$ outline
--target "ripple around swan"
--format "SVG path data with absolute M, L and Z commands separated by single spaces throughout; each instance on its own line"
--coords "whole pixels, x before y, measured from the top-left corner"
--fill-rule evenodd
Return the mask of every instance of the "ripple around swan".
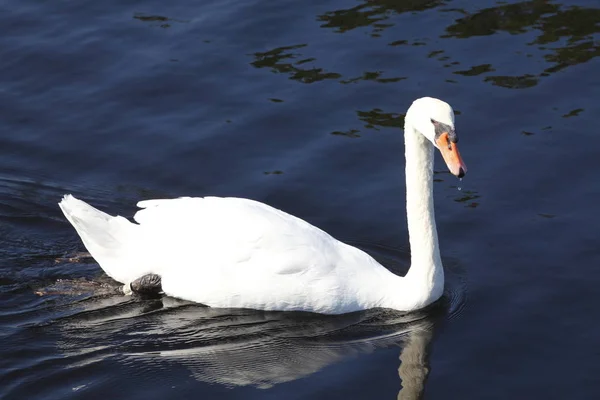
M 57 344 L 71 367 L 78 367 L 110 357 L 117 357 L 123 365 L 131 367 L 133 375 L 144 376 L 164 375 L 168 369 L 184 366 L 196 380 L 230 386 L 253 386 L 264 388 L 302 378 L 347 358 L 371 352 L 378 348 L 402 343 L 414 332 L 432 329 L 435 321 L 443 313 L 440 307 L 417 313 L 404 314 L 386 310 L 373 310 L 338 316 L 324 316 L 307 313 L 265 312 L 250 310 L 214 309 L 167 298 L 149 300 L 132 300 L 107 306 L 106 299 L 88 302 L 88 309 L 54 321 L 42 328 L 54 331 L 58 337 Z M 100 336 L 102 346 L 98 346 Z
M 451 319 L 456 318 L 463 311 L 467 304 L 467 288 L 465 271 L 457 260 L 451 258 L 443 257 L 443 262 L 445 273 L 445 288 L 443 296 L 439 303 L 444 307 L 446 318 Z M 348 242 L 364 250 L 375 258 L 379 262 L 393 272 L 399 275 L 404 275 L 408 270 L 410 263 L 410 254 L 408 250 L 403 248 L 399 248 L 366 242 L 354 241 Z
M 35 306 L 36 323 L 26 324 L 7 337 L 11 339 L 40 336 L 53 339 L 45 343 L 41 356 L 29 358 L 28 365 L 18 365 L 16 371 L 25 368 L 51 382 L 53 378 L 64 381 L 59 375 L 75 371 L 83 377 L 99 372 L 99 363 L 116 361 L 140 379 L 159 376 L 168 383 L 171 371 L 180 371 L 182 367 L 196 380 L 230 387 L 245 386 L 265 388 L 311 375 L 331 365 L 387 346 L 400 346 L 402 354 L 415 353 L 424 358 L 436 324 L 457 315 L 465 304 L 464 285 L 453 267 L 447 272 L 449 285 L 443 299 L 427 309 L 412 313 L 403 313 L 390 310 L 378 309 L 335 316 L 328 316 L 299 312 L 290 313 L 232 309 L 215 309 L 167 297 L 153 298 L 126 297 L 114 294 L 118 285 L 104 278 L 92 284 L 87 280 L 60 281 L 45 288 L 46 307 Z M 394 272 L 402 273 L 405 255 L 401 250 L 362 242 L 361 246 Z M 15 396 L 31 393 L 16 379 L 9 387 L 9 392 Z M 427 365 L 419 363 L 419 369 Z M 57 356 L 53 348 L 62 355 Z

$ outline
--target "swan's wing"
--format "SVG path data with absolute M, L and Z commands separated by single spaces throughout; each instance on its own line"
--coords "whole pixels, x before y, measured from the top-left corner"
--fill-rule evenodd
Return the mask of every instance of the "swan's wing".
M 347 263 L 340 262 L 339 242 L 323 231 L 300 219 L 261 203 L 247 199 L 206 197 L 143 201 L 138 204 L 142 209 L 134 217 L 140 228 L 140 258 L 150 265 L 152 272 L 161 275 L 164 293 L 212 306 L 288 310 L 298 309 L 329 310 L 344 289 L 348 280 L 336 268 L 346 268 Z
M 201 198 L 185 198 L 140 201 L 137 206 L 144 208 L 135 214 L 134 219 L 140 225 L 144 247 L 152 257 L 152 262 L 160 264 L 156 273 L 168 267 L 169 271 L 182 263 L 190 269 L 190 260 L 196 261 L 198 268 L 205 270 L 210 269 L 212 273 L 237 274 L 244 268 L 254 268 L 253 274 L 289 274 L 304 273 L 312 266 L 319 265 L 321 274 L 334 260 L 329 259 L 336 254 L 336 240 L 323 231 L 296 217 L 259 202 L 246 199 L 209 197 Z

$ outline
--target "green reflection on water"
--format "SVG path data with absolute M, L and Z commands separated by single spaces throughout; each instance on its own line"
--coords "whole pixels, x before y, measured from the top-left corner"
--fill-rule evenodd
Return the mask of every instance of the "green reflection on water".
M 293 51 L 306 47 L 306 43 L 296 45 L 279 47 L 265 52 L 260 52 L 254 53 L 255 60 L 250 64 L 257 68 L 268 68 L 275 73 L 285 73 L 290 74 L 290 79 L 305 83 L 313 83 L 319 81 L 330 79 L 339 79 L 341 74 L 325 71 L 321 68 L 311 67 L 305 68 L 299 67 L 301 65 L 313 62 L 315 58 L 307 58 L 292 62 L 301 56 L 301 54 Z
M 484 79 L 485 82 L 490 82 L 495 85 L 500 86 L 507 88 L 518 89 L 522 89 L 531 87 L 535 86 L 538 82 L 538 78 L 535 76 L 530 74 L 526 74 L 521 76 L 489 76 Z
M 379 108 L 375 108 L 368 111 L 356 111 L 359 120 L 365 123 L 363 128 L 375 130 L 379 130 L 380 128 L 389 127 L 403 128 L 405 114 L 402 114 L 390 112 L 385 112 Z M 334 135 L 344 136 L 352 138 L 356 138 L 360 137 L 360 130 L 356 129 L 350 129 L 343 131 L 334 131 L 330 133 Z
M 585 110 L 583 108 L 579 108 L 577 109 L 571 110 L 571 111 L 567 113 L 562 116 L 564 118 L 568 118 L 577 116 L 582 112 Z
M 443 34 L 438 37 L 423 37 L 427 30 L 398 30 L 404 37 L 381 43 L 389 50 L 412 57 L 418 55 L 423 63 L 433 59 L 438 61 L 454 75 L 441 77 L 444 84 L 455 85 L 472 78 L 500 87 L 512 89 L 526 89 L 536 86 L 544 77 L 573 65 L 584 63 L 600 55 L 600 42 L 597 37 L 600 32 L 600 9 L 567 6 L 542 0 L 523 1 L 511 4 L 499 4 L 493 7 L 470 11 L 447 7 L 451 3 L 447 1 L 419 1 L 376 0 L 356 2 L 356 6 L 322 13 L 316 17 L 321 27 L 342 33 L 361 28 L 368 28 L 367 33 L 377 41 L 382 30 L 395 27 L 398 14 L 426 11 L 438 21 L 437 29 L 442 23 Z M 376 67 L 366 69 L 357 77 L 347 77 L 338 72 L 328 71 L 318 66 L 319 61 L 311 54 L 307 54 L 312 48 L 307 44 L 297 44 L 251 54 L 255 58 L 250 64 L 257 68 L 265 68 L 274 73 L 287 74 L 288 78 L 304 84 L 327 80 L 346 85 L 365 82 L 388 83 L 396 84 L 412 78 L 409 71 L 403 71 L 407 76 L 395 76 Z M 469 60 L 455 60 L 457 52 L 452 51 L 458 38 L 464 48 L 462 41 L 485 36 L 492 36 L 500 33 L 510 33 L 510 44 L 478 54 L 477 65 L 464 66 Z M 375 109 L 357 112 L 358 119 L 363 123 L 363 127 L 350 126 L 330 132 L 335 135 L 357 138 L 363 129 L 379 130 L 384 127 L 402 127 L 404 116 Z M 523 74 L 504 74 L 498 60 L 503 60 L 503 65 L 513 66 L 518 65 L 527 68 Z M 412 50 L 413 46 L 426 47 L 425 54 Z M 563 117 L 577 116 L 580 110 L 574 110 Z M 518 45 L 529 46 L 533 51 L 523 51 Z M 523 131 L 523 135 L 531 135 L 530 131 Z M 506 63 L 507 58 L 512 62 Z
M 463 203 L 465 207 L 470 208 L 476 208 L 480 203 L 474 200 L 478 199 L 481 197 L 476 190 L 461 190 L 458 186 L 452 185 L 449 187 L 458 190 L 458 195 L 453 195 L 455 202 Z
M 324 22 L 320 27 L 331 28 L 337 32 L 342 33 L 360 27 L 370 26 L 373 28 L 371 36 L 378 37 L 380 32 L 386 28 L 393 26 L 393 23 L 381 23 L 389 19 L 394 14 L 400 14 L 408 12 L 424 11 L 445 4 L 445 1 L 435 0 L 408 0 L 404 1 L 390 0 L 372 0 L 366 1 L 354 7 L 328 12 L 317 17 L 319 21 Z
M 308 47 L 306 44 L 279 47 L 265 52 L 258 52 L 253 54 L 255 60 L 250 64 L 257 68 L 268 68 L 275 73 L 285 73 L 290 75 L 289 79 L 295 80 L 302 83 L 312 83 L 325 80 L 339 80 L 340 83 L 345 84 L 356 83 L 362 81 L 371 81 L 381 83 L 393 83 L 406 79 L 406 77 L 383 77 L 384 71 L 367 71 L 357 77 L 346 79 L 342 79 L 341 73 L 331 72 L 327 72 L 323 69 L 312 66 L 305 66 L 303 65 L 315 62 L 316 58 L 312 57 L 302 58 L 304 56 L 296 50 Z
M 373 129 L 377 129 L 377 127 L 397 127 L 402 128 L 404 124 L 404 119 L 405 115 L 396 113 L 387 113 L 378 108 L 375 108 L 369 111 L 357 111 L 358 118 L 362 121 L 366 123 L 365 128 Z
M 340 83 L 346 84 L 351 83 L 355 83 L 361 81 L 373 81 L 381 83 L 388 83 L 397 82 L 408 78 L 404 77 L 388 78 L 382 78 L 381 76 L 383 72 L 381 71 L 376 71 L 370 72 L 368 71 L 363 73 L 363 75 L 358 77 L 345 80 L 340 80 Z
M 573 65 L 584 63 L 600 55 L 600 43 L 594 39 L 594 35 L 600 33 L 600 9 L 573 7 L 566 8 L 558 4 L 553 4 L 543 0 L 534 0 L 484 9 L 459 19 L 453 24 L 446 28 L 447 34 L 442 38 L 469 38 L 477 36 L 492 35 L 499 32 L 507 32 L 513 34 L 521 34 L 531 31 L 536 31 L 540 34 L 527 45 L 536 46 L 540 50 L 550 52 L 543 56 L 546 61 L 553 64 L 542 71 L 530 73 L 518 76 L 488 76 L 483 80 L 498 86 L 509 88 L 520 89 L 531 87 L 536 85 L 541 77 L 544 77 Z M 555 43 L 559 45 L 553 47 L 547 45 Z
M 175 22 L 182 23 L 189 22 L 189 21 L 174 19 L 163 16 L 157 15 L 148 15 L 141 13 L 135 13 L 133 18 L 143 22 L 147 22 L 153 24 L 155 23 L 158 26 L 162 28 L 167 28 L 171 27 L 171 22 Z
M 600 55 L 600 42 L 593 37 L 600 32 L 600 8 L 588 8 L 551 3 L 546 0 L 532 0 L 482 9 L 473 13 L 461 9 L 440 7 L 451 3 L 442 1 L 388 1 L 366 1 L 349 8 L 327 12 L 318 16 L 317 20 L 323 22 L 321 27 L 334 29 L 335 32 L 341 33 L 364 27 L 371 27 L 370 36 L 379 37 L 382 30 L 395 26 L 393 16 L 401 13 L 424 11 L 438 7 L 440 12 L 461 14 L 461 17 L 445 28 L 446 33 L 440 38 L 456 38 L 465 39 L 505 32 L 515 35 L 536 31 L 538 35 L 534 40 L 527 44 L 545 52 L 543 59 L 551 65 L 539 70 L 515 76 L 498 75 L 485 77 L 484 81 L 504 88 L 521 89 L 535 86 L 541 78 L 574 65 L 584 63 Z M 466 76 L 476 76 L 496 71 L 490 62 L 455 71 L 454 74 Z M 412 37 L 391 42 L 390 46 L 408 45 L 419 46 L 427 46 L 429 39 Z M 444 51 L 439 48 L 429 53 L 428 58 L 439 56 L 439 61 L 446 61 L 450 57 L 440 56 Z M 443 65 L 448 68 L 459 64 L 455 62 Z M 532 58 L 533 54 L 526 54 L 525 58 Z M 445 79 L 449 84 L 457 81 Z M 498 54 L 491 54 L 497 60 Z M 362 80 L 365 78 L 359 77 L 353 79 Z M 395 78 L 394 83 L 401 79 Z
M 457 74 L 467 76 L 476 76 L 485 73 L 495 71 L 494 67 L 493 69 L 491 65 L 492 64 L 480 64 L 482 65 L 477 65 L 472 67 L 468 70 L 460 71 L 455 71 L 454 74 Z
M 350 130 L 342 131 L 334 131 L 330 133 L 333 135 L 345 136 L 351 138 L 357 138 L 361 136 L 358 134 L 360 131 L 356 129 L 348 129 Z

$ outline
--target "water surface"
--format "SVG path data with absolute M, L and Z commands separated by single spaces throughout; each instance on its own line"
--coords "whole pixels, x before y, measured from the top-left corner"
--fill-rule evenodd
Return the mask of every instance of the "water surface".
M 0 0 L 0 149 L 0 397 L 8 399 L 103 398 L 389 398 L 595 398 L 600 396 L 597 311 L 599 198 L 597 117 L 600 111 L 600 7 L 596 1 L 333 1 L 180 1 L 170 4 L 153 0 L 92 2 Z M 438 157 L 435 189 L 436 211 L 441 248 L 449 279 L 446 297 L 432 309 L 408 316 L 381 310 L 336 317 L 210 309 L 168 298 L 150 299 L 121 297 L 94 261 L 65 259 L 84 249 L 56 205 L 63 193 L 71 193 L 114 214 L 132 216 L 137 200 L 159 197 L 218 195 L 248 197 L 284 209 L 373 254 L 395 272 L 404 273 L 409 261 L 404 202 L 402 116 L 413 99 L 427 95 L 446 99 L 457 111 L 457 130 L 469 174 L 461 183 L 447 173 Z M 62 294 L 66 278 L 89 282 L 70 294 Z

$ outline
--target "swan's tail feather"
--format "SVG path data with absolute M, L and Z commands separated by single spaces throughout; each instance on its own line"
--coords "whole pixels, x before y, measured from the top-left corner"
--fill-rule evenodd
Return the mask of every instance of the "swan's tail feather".
M 75 229 L 89 252 L 108 275 L 119 282 L 126 283 L 131 279 L 126 267 L 127 259 L 127 245 L 131 240 L 132 231 L 137 227 L 122 216 L 113 217 L 68 194 L 64 196 L 59 205 L 65 216 Z

